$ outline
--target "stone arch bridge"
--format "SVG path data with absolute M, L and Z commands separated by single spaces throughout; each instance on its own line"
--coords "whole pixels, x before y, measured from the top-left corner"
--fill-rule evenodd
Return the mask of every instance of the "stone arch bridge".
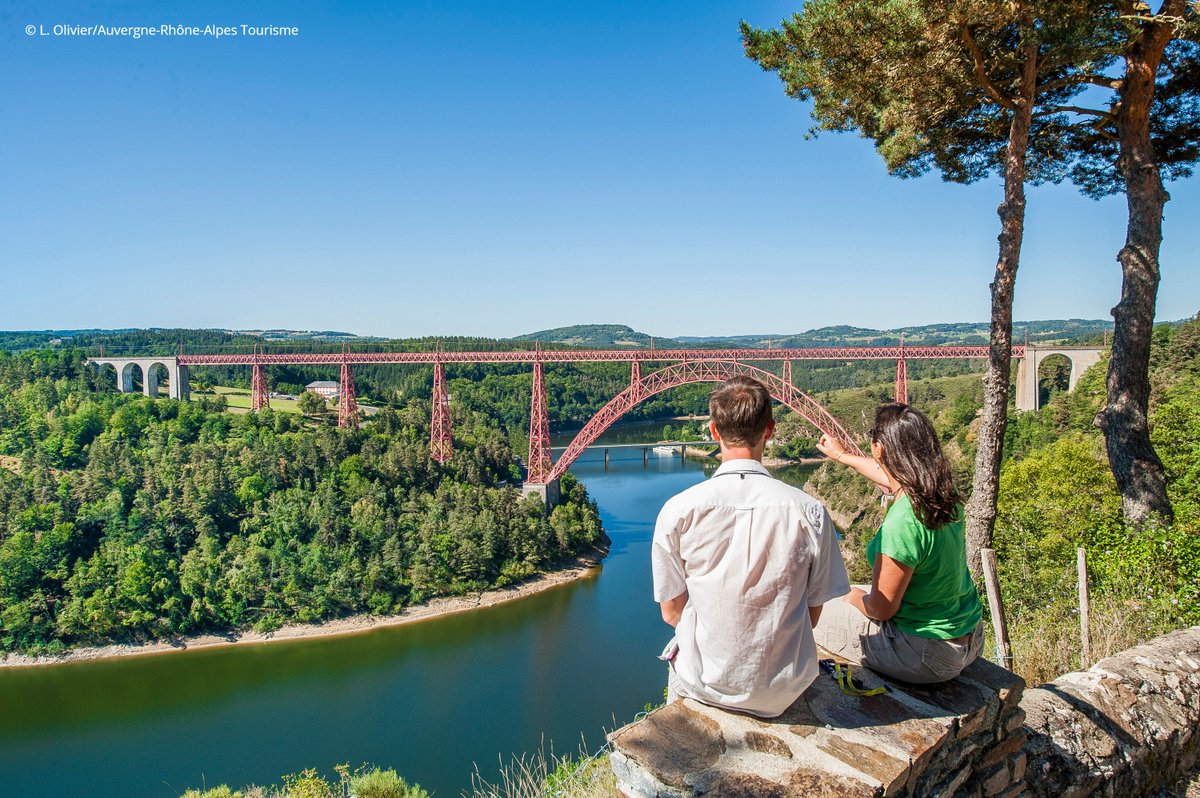
M 187 401 L 190 397 L 188 366 L 180 363 L 178 357 L 130 357 L 118 358 L 98 357 L 90 358 L 88 362 L 100 366 L 111 365 L 116 371 L 117 387 L 120 392 L 129 393 L 133 391 L 135 372 L 140 371 L 142 378 L 142 391 L 146 396 L 155 397 L 159 396 L 158 366 L 164 367 L 168 374 L 168 397 Z
M 1068 392 L 1073 392 L 1085 370 L 1099 361 L 1106 349 L 1093 347 L 1074 347 L 1064 346 L 1042 347 L 1026 345 L 1018 367 L 1016 382 L 1016 406 L 1019 411 L 1038 410 L 1040 405 L 1039 371 L 1042 364 L 1049 357 L 1056 355 L 1066 357 L 1071 365 L 1068 380 Z

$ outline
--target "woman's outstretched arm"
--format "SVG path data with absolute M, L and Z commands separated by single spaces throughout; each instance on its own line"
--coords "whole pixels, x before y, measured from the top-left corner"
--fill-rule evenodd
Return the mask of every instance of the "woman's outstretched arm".
M 913 572 L 912 568 L 886 555 L 881 554 L 876 556 L 870 593 L 856 587 L 842 599 L 856 608 L 866 617 L 881 621 L 891 619 L 898 610 L 911 579 Z
M 849 466 L 888 492 L 891 490 L 890 483 L 884 472 L 873 458 L 864 456 L 856 451 L 847 451 L 837 439 L 823 433 L 817 444 L 818 450 L 831 459 Z

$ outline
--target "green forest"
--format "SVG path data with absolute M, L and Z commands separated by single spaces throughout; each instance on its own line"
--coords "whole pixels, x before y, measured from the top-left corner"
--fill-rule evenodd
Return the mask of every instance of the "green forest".
M 1151 429 L 1155 448 L 1166 468 L 1175 519 L 1172 524 L 1155 523 L 1136 529 L 1123 524 L 1120 497 L 1108 463 L 1103 436 L 1093 422 L 1105 399 L 1106 358 L 1083 374 L 1074 391 L 1067 393 L 1064 369 L 1049 362 L 1042 368 L 1043 408 L 1018 414 L 1010 403 L 994 540 L 1017 671 L 1036 684 L 1080 666 L 1076 548 L 1087 550 L 1092 604 L 1091 637 L 1097 657 L 1117 652 L 1169 630 L 1200 623 L 1200 316 L 1179 324 L 1160 324 L 1154 331 L 1151 372 Z M 977 375 L 909 382 L 910 402 L 934 420 L 960 486 L 970 489 L 983 387 Z M 828 504 L 845 533 L 844 545 L 852 579 L 870 580 L 862 551 L 884 516 L 877 491 L 849 470 L 828 462 L 818 469 L 805 487 Z M 890 400 L 890 385 L 829 392 L 817 398 L 855 434 L 864 434 L 879 403 Z M 776 436 L 785 451 L 791 438 L 806 446 L 812 431 L 795 414 L 783 413 Z
M 1073 393 L 1056 393 L 1042 410 L 1013 417 L 1007 432 L 994 543 L 1020 672 L 1036 684 L 1080 665 L 1075 554 L 1077 546 L 1086 549 L 1093 603 L 1090 627 L 1093 647 L 1102 657 L 1174 629 L 1200 623 L 1200 315 L 1179 326 L 1156 326 L 1152 348 L 1150 418 L 1152 442 L 1166 469 L 1168 494 L 1176 516 L 1171 524 L 1155 522 L 1136 528 L 1123 523 L 1120 496 L 1109 465 L 1102 433 L 1093 422 L 1105 399 L 1106 360 L 1087 370 Z
M 568 476 L 562 482 L 563 501 L 548 515 L 539 500 L 519 497 L 520 474 L 509 441 L 492 419 L 476 411 L 455 418 L 456 456 L 443 466 L 429 458 L 429 407 L 418 402 L 381 411 L 361 431 L 307 424 L 293 413 L 229 414 L 211 399 L 192 403 L 117 394 L 114 386 L 100 385 L 80 350 L 38 351 L 0 355 L 0 651 L 50 654 L 81 645 L 147 640 L 248 627 L 268 631 L 290 622 L 311 622 L 354 613 L 386 614 L 433 596 L 471 592 L 512 583 L 605 540 L 597 513 L 582 487 Z

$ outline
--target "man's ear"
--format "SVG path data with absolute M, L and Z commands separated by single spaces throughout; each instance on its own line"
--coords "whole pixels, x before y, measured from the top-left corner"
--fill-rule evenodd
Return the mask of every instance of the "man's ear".
M 770 440 L 776 428 L 776 423 L 773 418 L 768 424 L 765 430 L 762 440 L 765 446 L 766 441 Z
M 720 436 L 714 421 L 710 420 L 709 425 L 709 430 L 713 440 L 720 442 Z

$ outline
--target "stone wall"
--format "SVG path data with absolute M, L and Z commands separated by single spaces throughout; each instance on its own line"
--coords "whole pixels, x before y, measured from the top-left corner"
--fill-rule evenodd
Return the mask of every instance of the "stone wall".
M 1200 746 L 1200 626 L 1172 633 L 1102 661 L 1083 672 L 1070 673 L 1026 693 L 1021 705 L 1028 716 L 1026 725 L 1029 736 L 1027 778 L 1030 795 L 1069 798 L 1088 795 L 1123 796 L 1144 795 L 1174 782 L 1197 761 Z
M 986 661 L 975 662 L 960 677 L 942 685 L 922 687 L 889 683 L 887 693 L 871 697 L 848 696 L 825 673 L 780 717 L 768 720 L 709 707 L 689 699 L 679 700 L 609 735 L 612 765 L 620 791 L 631 798 L 687 798 L 700 795 L 755 798 L 881 798 L 886 795 L 931 798 L 1060 798 L 1145 796 L 1174 783 L 1200 760 L 1200 626 L 1167 635 L 1028 691 L 1018 677 Z M 872 672 L 855 669 L 868 689 L 884 683 Z
M 984 660 L 971 665 L 959 678 L 940 686 L 920 687 L 889 684 L 889 691 L 876 697 L 857 697 L 844 694 L 830 676 L 823 674 L 781 717 L 767 720 L 712 708 L 689 699 L 679 700 L 611 734 L 611 762 L 621 791 L 632 798 L 683 798 L 696 795 L 812 798 L 906 796 L 947 798 L 1021 795 L 1025 767 L 1023 714 L 1019 705 L 1024 684 L 1018 677 Z M 856 670 L 867 688 L 883 684 L 874 673 Z

